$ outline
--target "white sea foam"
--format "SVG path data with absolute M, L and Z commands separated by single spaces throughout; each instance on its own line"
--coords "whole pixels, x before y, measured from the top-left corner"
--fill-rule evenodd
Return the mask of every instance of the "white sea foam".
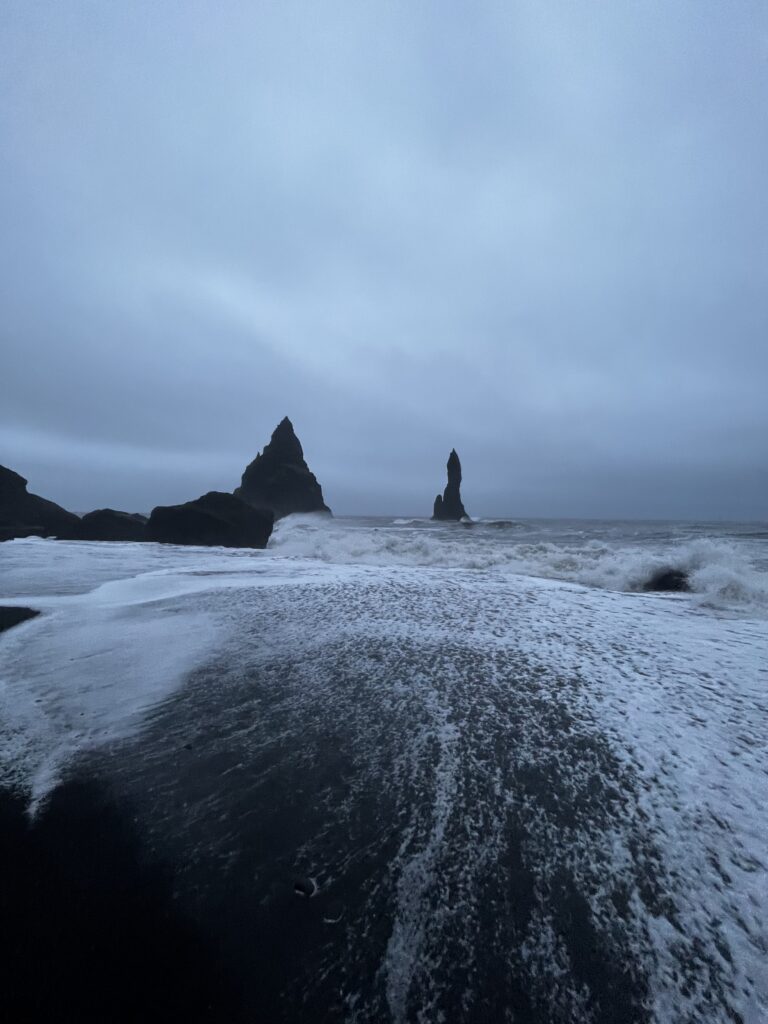
M 677 569 L 686 574 L 693 592 L 701 598 L 701 603 L 708 603 L 715 607 L 736 603 L 752 605 L 756 608 L 768 608 L 768 575 L 754 567 L 744 549 L 730 540 L 702 538 L 684 543 L 665 546 L 656 551 L 637 548 L 613 550 L 598 549 L 594 551 L 594 559 L 590 565 L 592 551 L 588 549 L 583 564 L 578 567 L 575 577 L 579 582 L 617 590 L 641 590 L 654 573 L 663 569 Z
M 173 692 L 188 671 L 201 661 L 216 639 L 215 623 L 207 613 L 176 608 L 172 603 L 143 605 L 135 593 L 129 605 L 119 606 L 112 598 L 103 603 L 90 594 L 85 602 L 69 599 L 35 603 L 47 605 L 41 616 L 4 636 L 0 672 L 0 716 L 4 721 L 2 779 L 28 786 L 34 804 L 59 781 L 61 768 L 86 749 L 129 736 L 139 728 L 147 711 Z
M 277 523 L 268 549 L 275 554 L 340 564 L 470 569 L 566 580 L 617 591 L 639 591 L 657 570 L 672 568 L 684 571 L 698 603 L 720 609 L 733 608 L 768 614 L 768 575 L 764 541 L 736 540 L 726 537 L 684 539 L 664 534 L 662 539 L 638 544 L 630 533 L 618 539 L 596 539 L 585 530 L 572 532 L 554 541 L 545 534 L 531 538 L 525 525 L 508 520 L 492 520 L 475 524 L 431 524 L 425 520 L 399 520 L 383 525 L 354 525 L 344 521 L 292 516 Z
M 31 606 L 43 614 L 3 635 L 0 651 L 0 718 L 4 725 L 0 771 L 0 781 L 23 783 L 35 804 L 59 781 L 62 769 L 84 751 L 134 734 L 142 726 L 148 712 L 175 691 L 193 669 L 220 645 L 229 627 L 224 616 L 210 614 L 205 599 L 206 592 L 287 585 L 297 576 L 310 585 L 314 567 L 287 561 L 279 573 L 260 552 L 250 550 L 46 541 L 32 538 L 1 546 L 3 605 Z

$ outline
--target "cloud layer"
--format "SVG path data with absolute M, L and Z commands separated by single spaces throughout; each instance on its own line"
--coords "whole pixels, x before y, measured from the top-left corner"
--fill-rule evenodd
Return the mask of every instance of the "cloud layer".
M 0 460 L 28 476 L 34 489 L 79 510 L 101 505 L 141 509 L 217 487 L 230 489 L 283 414 L 291 415 L 331 505 L 339 512 L 428 513 L 452 445 L 465 463 L 466 505 L 475 515 L 765 517 L 768 506 L 768 215 L 763 174 L 768 161 L 768 15 L 763 3 L 686 2 L 419 4 L 72 3 L 5 3 L 0 36 L 0 301 Z

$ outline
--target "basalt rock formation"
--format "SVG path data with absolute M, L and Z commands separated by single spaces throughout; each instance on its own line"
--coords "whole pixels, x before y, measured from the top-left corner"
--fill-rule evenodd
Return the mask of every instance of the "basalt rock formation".
M 79 523 L 79 517 L 67 511 L 55 503 L 28 492 L 26 479 L 8 468 L 0 466 L 0 541 L 17 537 L 36 536 L 70 536 Z
M 454 448 L 450 454 L 447 464 L 447 470 L 448 482 L 442 496 L 438 495 L 435 500 L 432 519 L 439 520 L 458 521 L 468 516 L 461 501 L 460 487 L 462 476 L 460 460 Z
M 0 633 L 34 617 L 41 613 L 37 610 L 19 606 L 0 606 Z
M 129 513 L 106 508 L 93 511 L 83 516 L 72 535 L 73 539 L 100 541 L 127 541 L 140 542 L 146 540 L 146 531 L 147 517 L 136 513 Z
M 240 486 L 234 491 L 235 495 L 256 509 L 269 510 L 277 519 L 293 513 L 332 512 L 324 502 L 321 486 L 305 461 L 302 447 L 291 422 L 286 416 L 276 428 L 269 443 L 248 466 L 243 474 Z
M 271 511 L 255 508 L 232 494 L 213 491 L 206 494 L 195 500 L 175 506 L 158 506 L 152 512 L 146 526 L 145 539 L 163 543 L 191 545 L 265 548 L 272 531 L 273 519 Z
M 653 573 L 642 585 L 642 590 L 646 592 L 689 592 L 691 589 L 687 574 L 682 570 L 674 568 L 662 568 Z

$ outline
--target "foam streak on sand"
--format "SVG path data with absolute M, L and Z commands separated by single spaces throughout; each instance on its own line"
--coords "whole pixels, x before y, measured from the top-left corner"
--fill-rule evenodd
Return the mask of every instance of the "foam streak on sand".
M 422 955 L 425 932 L 436 909 L 430 896 L 449 818 L 454 810 L 454 800 L 458 783 L 458 729 L 448 721 L 449 708 L 436 706 L 436 696 L 427 684 L 425 705 L 435 726 L 420 736 L 420 745 L 426 748 L 433 743 L 437 749 L 437 760 L 434 771 L 432 802 L 425 809 L 430 818 L 426 842 L 412 853 L 417 823 L 412 821 L 405 832 L 392 865 L 398 877 L 395 917 L 385 956 L 387 1000 L 393 1021 L 406 1021 L 408 993 L 417 971 L 423 966 Z M 408 770 L 413 770 L 416 759 L 409 750 Z M 427 749 L 422 749 L 418 761 L 427 756 Z
M 83 752 L 137 732 L 147 712 L 171 694 L 220 642 L 227 626 L 207 610 L 204 595 L 213 590 L 253 587 L 260 572 L 262 585 L 285 585 L 293 573 L 290 566 L 278 577 L 268 576 L 252 551 L 183 548 L 130 544 L 63 543 L 35 538 L 4 544 L 4 589 L 24 595 L 1 598 L 7 606 L 32 604 L 43 614 L 22 632 L 18 628 L 4 637 L 0 667 L 0 707 L 6 726 L 0 781 L 24 779 L 36 803 L 60 780 L 60 769 Z M 89 581 L 95 589 L 78 593 Z
M 60 769 L 84 751 L 127 736 L 139 729 L 146 712 L 171 693 L 202 657 L 212 641 L 211 619 L 206 613 L 175 610 L 172 628 L 163 615 L 174 609 L 155 606 L 143 607 L 134 597 L 129 605 L 102 604 L 88 595 L 89 601 L 38 601 L 45 613 L 28 629 L 4 636 L 0 691 L 0 706 L 6 727 L 0 776 L 4 782 L 22 779 L 29 787 L 35 803 L 60 781 Z

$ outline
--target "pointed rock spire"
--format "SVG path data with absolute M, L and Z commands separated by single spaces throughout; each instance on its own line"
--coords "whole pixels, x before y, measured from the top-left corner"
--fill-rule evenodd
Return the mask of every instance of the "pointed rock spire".
M 322 512 L 330 513 L 330 509 L 324 503 L 321 486 L 309 469 L 305 460 L 302 447 L 289 418 L 285 417 L 274 430 L 270 441 L 248 466 L 243 474 L 240 486 L 235 490 L 234 494 L 256 508 L 272 510 L 276 519 L 293 513 Z
M 442 496 L 438 495 L 435 500 L 432 518 L 436 520 L 450 520 L 457 521 L 463 518 L 468 518 L 461 499 L 460 488 L 462 476 L 460 460 L 454 448 L 452 450 L 447 461 L 447 470 L 448 482 Z

